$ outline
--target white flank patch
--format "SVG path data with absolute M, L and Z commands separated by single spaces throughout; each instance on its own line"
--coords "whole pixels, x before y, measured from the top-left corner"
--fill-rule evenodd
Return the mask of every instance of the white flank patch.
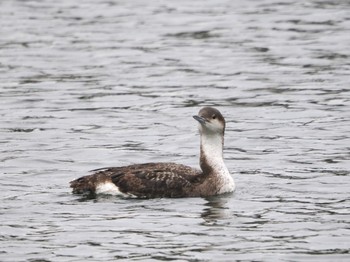
M 114 183 L 110 182 L 104 182 L 106 183 L 101 183 L 97 186 L 95 192 L 97 193 L 95 194 L 100 194 L 113 195 L 117 196 L 117 195 L 126 197 L 131 195 L 129 195 L 124 193 L 122 193 L 119 189 Z

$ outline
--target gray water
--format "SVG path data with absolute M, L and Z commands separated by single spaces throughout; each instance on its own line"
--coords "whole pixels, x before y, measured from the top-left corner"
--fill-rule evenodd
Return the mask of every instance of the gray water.
M 1 169 L 0 192 L 0 261 L 113 261 L 117 260 L 170 261 L 350 261 L 350 256 L 350 42 L 350 2 L 346 0 L 320 0 L 298 1 L 293 0 L 235 1 L 226 0 L 190 1 L 106 1 L 0 0 L 0 165 Z M 68 182 L 96 168 L 157 161 L 170 161 L 198 167 L 199 140 L 196 123 L 192 118 L 204 104 L 217 107 L 227 119 L 225 146 L 225 161 L 236 182 L 235 194 L 208 198 L 132 200 L 106 196 L 88 199 L 70 194 Z

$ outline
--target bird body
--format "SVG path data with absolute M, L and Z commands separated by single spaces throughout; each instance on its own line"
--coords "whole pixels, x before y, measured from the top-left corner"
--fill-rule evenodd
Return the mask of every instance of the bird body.
M 93 174 L 76 179 L 70 183 L 74 193 L 81 194 L 87 193 L 92 194 L 105 194 L 118 195 L 126 197 L 148 198 L 163 197 L 202 197 L 216 195 L 235 191 L 235 186 L 234 181 L 223 161 L 223 146 L 224 140 L 225 120 L 221 114 L 217 109 L 210 107 L 205 107 L 200 110 L 198 115 L 193 117 L 199 122 L 199 130 L 201 135 L 200 158 L 200 164 L 201 170 L 175 163 L 154 163 L 136 164 L 127 166 L 97 169 Z

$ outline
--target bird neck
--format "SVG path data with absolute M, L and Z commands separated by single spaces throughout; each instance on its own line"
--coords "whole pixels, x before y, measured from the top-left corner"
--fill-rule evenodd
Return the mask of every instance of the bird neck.
M 223 154 L 224 136 L 220 134 L 214 133 L 205 133 L 201 135 L 200 158 L 200 166 L 204 174 L 208 175 L 213 174 L 219 173 L 227 169 L 224 163 L 223 158 Z

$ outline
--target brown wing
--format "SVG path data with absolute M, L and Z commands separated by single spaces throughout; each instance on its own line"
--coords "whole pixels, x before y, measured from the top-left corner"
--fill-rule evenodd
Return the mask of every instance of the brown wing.
M 71 182 L 71 186 L 73 189 L 73 193 L 94 193 L 97 185 L 104 182 L 112 182 L 118 187 L 121 192 L 134 195 L 138 197 L 143 197 L 147 198 L 154 197 L 178 197 L 190 194 L 192 185 L 200 180 L 200 171 L 187 166 L 171 163 L 146 163 L 127 166 L 98 169 L 94 174 L 79 178 Z
M 199 175 L 199 171 L 193 169 L 187 166 L 170 163 L 147 163 L 149 164 L 134 165 L 127 168 L 128 169 L 122 168 L 116 171 L 111 177 L 112 182 L 118 187 L 120 191 L 126 193 L 134 195 L 138 197 L 177 197 L 184 196 L 190 193 L 191 188 L 195 182 L 195 178 Z

